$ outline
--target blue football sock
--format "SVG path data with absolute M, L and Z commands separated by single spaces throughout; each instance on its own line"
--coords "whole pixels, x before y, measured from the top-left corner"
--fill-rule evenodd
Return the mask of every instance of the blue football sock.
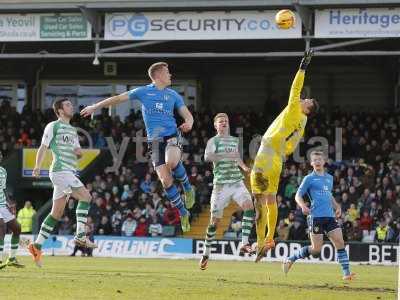
M 340 264 L 342 268 L 343 274 L 344 276 L 349 275 L 350 275 L 349 259 L 346 251 L 344 250 L 346 249 L 338 249 L 337 251 L 337 255 L 338 261 Z
M 310 256 L 309 246 L 304 246 L 306 247 L 303 247 L 299 250 L 296 251 L 295 254 L 290 257 L 289 258 L 290 261 L 295 262 L 296 260 L 305 258 L 309 256 Z
M 185 169 L 182 163 L 183 162 L 179 162 L 174 170 L 172 170 L 173 177 L 181 183 L 185 192 L 191 190 L 192 188 L 192 187 L 188 179 L 188 177 Z
M 167 197 L 173 206 L 174 205 L 179 211 L 181 216 L 183 216 L 187 214 L 188 213 L 184 205 L 180 194 L 176 186 L 174 184 L 168 188 L 165 189 L 167 196 Z

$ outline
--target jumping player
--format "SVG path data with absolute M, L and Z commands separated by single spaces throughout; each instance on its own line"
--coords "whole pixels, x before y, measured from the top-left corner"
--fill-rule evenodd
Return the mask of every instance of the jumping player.
M 175 108 L 185 121 L 179 128 L 182 132 L 188 132 L 192 129 L 193 123 L 193 116 L 185 105 L 181 96 L 174 89 L 167 88 L 171 83 L 171 75 L 168 68 L 168 64 L 164 62 L 159 62 L 150 66 L 148 70 L 148 75 L 153 82 L 148 85 L 139 87 L 119 95 L 111 97 L 92 105 L 88 106 L 81 111 L 81 115 L 85 117 L 90 116 L 96 110 L 105 107 L 118 104 L 128 100 L 139 100 L 142 105 L 142 113 L 146 128 L 149 145 L 152 155 L 151 155 L 154 167 L 170 201 L 180 212 L 182 231 L 186 232 L 190 230 L 189 215 L 188 209 L 193 207 L 195 199 L 195 193 L 189 181 L 184 167 L 181 161 L 181 150 L 179 146 L 179 134 L 174 114 Z M 181 182 L 184 189 L 186 209 L 179 192 L 174 183 L 174 178 Z
M 313 99 L 299 99 L 303 85 L 305 75 L 305 71 L 311 60 L 313 53 L 312 49 L 305 52 L 305 53 L 291 87 L 288 105 L 272 123 L 262 138 L 261 145 L 256 156 L 251 174 L 251 184 L 252 192 L 256 200 L 256 206 L 257 252 L 256 263 L 264 256 L 268 250 L 275 247 L 274 237 L 277 219 L 277 210 L 276 195 L 278 188 L 282 164 L 285 156 L 290 154 L 294 151 L 303 135 L 307 120 L 307 116 L 311 115 L 317 112 L 318 108 L 318 103 Z M 268 224 L 268 232 L 265 236 L 266 226 Z

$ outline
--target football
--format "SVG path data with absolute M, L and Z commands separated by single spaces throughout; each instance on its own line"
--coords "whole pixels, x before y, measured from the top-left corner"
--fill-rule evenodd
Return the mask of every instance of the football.
M 280 10 L 276 15 L 275 17 L 275 21 L 279 29 L 289 29 L 295 26 L 295 15 L 291 10 L 285 9 L 284 10 Z

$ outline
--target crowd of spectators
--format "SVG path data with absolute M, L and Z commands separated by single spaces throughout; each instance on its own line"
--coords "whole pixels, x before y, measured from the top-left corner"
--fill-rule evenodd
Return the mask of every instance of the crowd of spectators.
M 329 155 L 327 169 L 334 177 L 333 195 L 342 208 L 342 216 L 340 220 L 346 240 L 399 242 L 400 223 L 400 115 L 392 111 L 351 112 L 336 107 L 328 112 L 322 109 L 318 116 L 308 121 L 305 138 L 296 157 L 304 157 L 307 150 L 314 145 L 308 143 L 314 136 L 324 137 L 328 144 L 326 149 Z M 87 181 L 87 187 L 94 197 L 90 211 L 90 225 L 94 234 L 134 236 L 153 236 L 175 234 L 180 230 L 178 211 L 167 201 L 150 161 L 138 161 L 135 155 L 137 146 L 131 139 L 121 167 L 116 173 L 99 172 Z M 212 118 L 216 111 L 203 109 L 198 111 L 192 110 L 196 121 L 193 130 L 184 137 L 188 142 L 185 148 L 184 163 L 191 183 L 195 186 L 197 203 L 192 212 L 193 218 L 209 203 L 213 179 L 211 166 L 203 162 L 202 158 L 207 141 L 214 133 Z M 302 179 L 310 170 L 309 163 L 290 157 L 284 165 L 277 197 L 279 213 L 277 231 L 278 238 L 300 240 L 307 238 L 306 220 L 294 201 L 294 196 Z M 0 149 L 6 157 L 14 148 L 38 146 L 45 125 L 55 117 L 52 111 L 31 111 L 26 106 L 20 115 L 4 100 L 0 106 Z M 72 125 L 85 129 L 91 136 L 94 146 L 98 148 L 108 147 L 105 137 L 112 137 L 118 149 L 124 138 L 132 138 L 144 131 L 144 126 L 140 112 L 132 112 L 123 122 L 118 116 L 112 117 L 104 110 L 92 120 L 80 118 L 77 114 L 71 121 Z M 230 116 L 231 134 L 236 135 L 238 128 L 242 127 L 243 153 L 246 161 L 250 164 L 255 151 L 247 146 L 256 144 L 257 136 L 263 133 L 279 111 L 271 111 L 266 114 L 252 110 L 223 108 Z M 75 202 L 70 199 L 59 227 L 59 233 L 68 234 L 73 232 L 75 220 Z M 233 216 L 229 231 L 240 231 L 240 212 Z M 90 142 L 82 135 L 81 146 L 87 146 Z

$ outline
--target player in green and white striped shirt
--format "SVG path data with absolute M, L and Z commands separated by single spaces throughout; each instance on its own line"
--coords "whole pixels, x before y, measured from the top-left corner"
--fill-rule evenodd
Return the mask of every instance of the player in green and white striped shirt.
M 239 168 L 246 172 L 251 171 L 243 162 L 240 157 L 239 148 L 239 139 L 229 135 L 229 120 L 227 114 L 223 113 L 219 113 L 214 118 L 214 126 L 218 134 L 210 139 L 207 144 L 205 152 L 205 160 L 213 162 L 214 170 L 213 169 L 214 176 L 213 189 L 211 197 L 211 212 L 210 223 L 207 228 L 205 244 L 205 249 L 199 265 L 202 270 L 206 270 L 211 250 L 212 242 L 215 238 L 217 226 L 223 215 L 224 209 L 232 199 L 243 209 L 242 230 L 242 245 L 240 249 L 240 253 L 254 253 L 249 243 L 249 236 L 253 226 L 254 218 L 254 208 L 251 196 L 243 181 L 244 178 Z
M 41 144 L 36 157 L 36 164 L 33 173 L 34 177 L 40 177 L 40 168 L 46 152 L 49 147 L 53 157 L 49 175 L 53 185 L 53 204 L 51 212 L 43 222 L 36 240 L 34 243 L 29 244 L 28 249 L 32 256 L 37 266 L 41 267 L 42 245 L 52 232 L 54 228 L 63 215 L 65 206 L 70 196 L 79 200 L 76 210 L 76 220 L 77 224 L 76 229 L 75 243 L 81 246 L 91 248 L 97 247 L 95 243 L 91 242 L 86 236 L 85 231 L 85 226 L 92 196 L 82 183 L 75 175 L 77 167 L 77 160 L 83 155 L 80 147 L 76 128 L 70 125 L 70 121 L 73 116 L 73 106 L 70 100 L 65 98 L 57 100 L 53 103 L 53 109 L 59 120 L 48 123 L 45 129 Z
M 14 216 L 9 209 L 7 203 L 6 186 L 7 176 L 7 172 L 4 168 L 0 166 L 0 270 L 7 266 L 20 267 L 25 267 L 17 261 L 16 256 L 17 251 L 20 240 L 21 227 Z M 11 241 L 10 254 L 8 258 L 5 263 L 2 263 L 3 258 L 5 231 L 6 228 L 5 223 L 12 232 Z M 2 154 L 0 150 L 0 163 L 2 160 Z

